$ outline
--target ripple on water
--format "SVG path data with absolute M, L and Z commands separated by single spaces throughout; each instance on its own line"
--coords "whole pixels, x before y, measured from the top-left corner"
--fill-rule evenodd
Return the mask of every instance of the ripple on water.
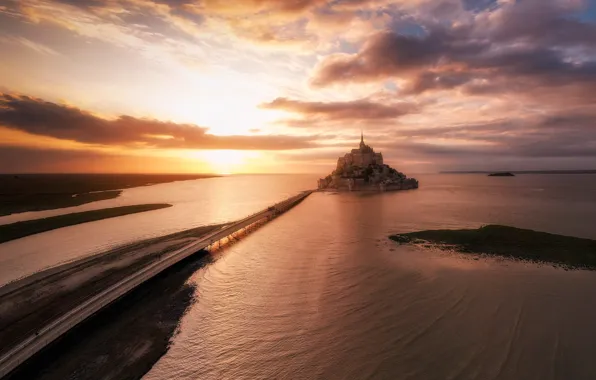
M 181 322 L 181 328 L 169 351 L 144 378 L 149 380 L 162 378 L 201 379 L 421 379 L 596 379 L 596 365 L 592 357 L 596 349 L 596 306 L 592 301 L 596 295 L 596 276 L 594 272 L 560 270 L 545 266 L 493 260 L 473 260 L 430 250 L 386 244 L 387 235 L 398 226 L 412 226 L 412 214 L 397 211 L 396 205 L 416 195 L 400 194 L 361 198 L 348 194 L 333 196 L 314 194 L 298 207 L 223 251 L 210 267 L 195 274 L 198 300 Z M 423 217 L 415 222 L 424 228 L 427 220 Z

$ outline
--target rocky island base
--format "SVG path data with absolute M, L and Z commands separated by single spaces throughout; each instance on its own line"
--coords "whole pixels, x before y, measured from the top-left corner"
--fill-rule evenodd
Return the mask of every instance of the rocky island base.
M 596 241 L 592 240 L 553 234 L 499 225 L 489 225 L 476 229 L 448 230 L 430 230 L 401 234 L 391 235 L 390 239 L 402 244 L 413 244 L 430 242 L 436 244 L 439 248 L 454 249 L 462 253 L 485 254 L 537 262 L 546 262 L 567 268 L 596 270 Z
M 404 174 L 383 163 L 383 158 L 382 153 L 376 153 L 373 148 L 365 144 L 363 135 L 361 135 L 361 140 L 359 148 L 355 149 L 338 159 L 337 166 L 332 173 L 318 181 L 318 189 L 323 191 L 327 190 L 332 191 L 379 191 L 402 190 L 416 189 L 419 185 L 417 180 L 413 178 L 409 178 Z

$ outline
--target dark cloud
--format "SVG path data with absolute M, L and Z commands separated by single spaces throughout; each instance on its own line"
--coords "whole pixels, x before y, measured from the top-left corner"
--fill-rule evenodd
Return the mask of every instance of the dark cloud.
M 404 35 L 389 30 L 371 36 L 358 53 L 351 55 L 337 55 L 326 58 L 318 67 L 312 80 L 314 86 L 325 86 L 337 83 L 374 81 L 394 77 L 405 79 L 406 85 L 402 89 L 403 93 L 416 94 L 431 90 L 442 90 L 470 86 L 470 93 L 489 93 L 495 83 L 502 90 L 521 82 L 527 91 L 540 87 L 562 88 L 571 93 L 596 96 L 596 24 L 581 21 L 572 15 L 577 9 L 551 1 L 527 0 L 508 4 L 472 17 L 471 21 L 454 23 L 452 27 L 429 21 L 420 34 Z
M 108 5 L 110 1 L 102 0 L 54 0 L 55 2 L 65 4 L 82 8 L 86 8 L 103 7 Z
M 364 99 L 352 101 L 340 102 L 311 102 L 287 99 L 288 98 L 278 98 L 270 102 L 262 105 L 262 108 L 283 110 L 308 116 L 320 116 L 327 120 L 371 120 L 394 119 L 417 111 L 417 106 L 410 103 L 403 103 L 385 104 L 372 102 Z
M 488 28 L 484 31 L 477 30 L 481 33 L 488 33 L 494 42 L 526 42 L 543 46 L 596 46 L 596 24 L 582 21 L 574 15 L 590 2 L 574 1 L 567 2 L 550 0 L 524 0 L 503 8 L 492 23 L 487 24 Z
M 28 133 L 92 144 L 128 146 L 142 146 L 160 148 L 219 149 L 272 150 L 298 149 L 315 146 L 315 137 L 300 137 L 277 135 L 253 136 L 218 136 L 207 133 L 207 129 L 200 126 L 124 116 L 112 120 L 102 118 L 77 108 L 57 104 L 26 96 L 6 94 L 0 94 L 0 126 L 23 131 Z
M 463 6 L 465 10 L 474 11 L 483 11 L 487 9 L 494 9 L 497 5 L 498 0 L 462 0 Z
M 596 166 L 596 110 L 583 111 L 545 116 L 534 116 L 511 118 L 484 123 L 473 123 L 449 126 L 430 127 L 411 129 L 399 129 L 391 136 L 386 136 L 380 146 L 393 150 L 407 150 L 418 156 L 448 156 L 461 159 L 470 156 L 475 156 L 479 159 L 494 156 L 524 158 L 577 158 L 590 159 Z M 424 143 L 425 140 L 442 140 L 442 144 Z M 460 144 L 464 140 L 467 144 Z M 405 144 L 403 139 L 408 139 Z
M 107 172 L 138 173 L 195 172 L 202 169 L 196 159 L 181 157 L 169 157 L 147 156 L 116 154 L 112 153 L 108 154 L 92 151 L 84 151 L 37 149 L 21 147 L 0 146 L 0 173 L 103 173 Z
M 312 84 L 323 86 L 337 82 L 366 81 L 395 76 L 407 76 L 414 75 L 424 69 L 436 67 L 442 62 L 452 62 L 461 61 L 478 55 L 488 49 L 488 45 L 474 41 L 460 41 L 450 31 L 439 29 L 424 36 L 408 35 L 400 35 L 389 31 L 381 32 L 371 37 L 363 47 L 359 53 L 349 56 L 337 56 L 329 58 L 320 66 Z

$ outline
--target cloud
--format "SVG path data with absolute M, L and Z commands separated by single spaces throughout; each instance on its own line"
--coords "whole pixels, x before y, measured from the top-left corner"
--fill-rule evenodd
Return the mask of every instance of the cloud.
M 352 55 L 339 54 L 326 58 L 320 66 L 313 81 L 313 85 L 322 86 L 332 84 L 336 82 L 367 81 L 394 76 L 405 76 L 419 72 L 421 68 L 437 66 L 440 60 L 447 60 L 452 61 L 479 54 L 487 47 L 474 42 L 466 42 L 459 44 L 452 42 L 452 38 L 444 31 L 433 32 L 423 37 L 396 34 L 390 31 L 385 31 L 376 34 L 367 41 L 359 53 Z
M 147 119 L 142 119 L 124 115 L 114 119 L 106 119 L 77 108 L 58 104 L 27 96 L 7 94 L 0 94 L 0 125 L 32 134 L 45 136 L 91 144 L 154 148 L 222 149 L 257 150 L 281 150 L 306 148 L 315 146 L 316 135 L 309 137 L 274 135 L 247 136 L 243 135 L 227 136 L 210 135 L 207 128 L 194 125 Z
M 487 157 L 532 158 L 577 158 L 590 159 L 594 165 L 596 157 L 596 132 L 594 121 L 596 117 L 596 110 L 582 110 L 580 111 L 547 115 L 537 115 L 526 117 L 508 118 L 482 123 L 470 123 L 446 126 L 411 128 L 401 128 L 385 138 L 379 146 L 392 151 L 409 151 L 415 156 L 450 156 L 461 160 L 465 157 L 475 157 L 479 159 Z
M 401 103 L 387 104 L 377 103 L 364 99 L 341 102 L 313 102 L 294 100 L 283 98 L 276 98 L 275 100 L 261 105 L 262 108 L 282 110 L 307 116 L 321 117 L 327 120 L 383 120 L 394 119 L 417 111 L 418 107 L 410 103 Z
M 403 33 L 392 30 L 386 30 L 372 35 L 356 54 L 337 54 L 324 58 L 316 69 L 311 82 L 316 88 L 334 84 L 378 81 L 394 78 L 405 82 L 401 88 L 403 94 L 419 94 L 429 91 L 462 88 L 476 94 L 489 93 L 493 87 L 502 89 L 520 82 L 528 90 L 539 88 L 564 88 L 569 94 L 596 95 L 596 24 L 584 22 L 573 16 L 577 8 L 566 6 L 564 2 L 527 0 L 519 2 L 503 2 L 500 7 L 469 16 L 467 20 L 450 24 L 438 23 L 433 19 L 420 19 L 420 33 Z
M 32 41 L 29 39 L 23 37 L 13 36 L 4 36 L 0 35 L 0 42 L 11 44 L 21 45 L 26 47 L 40 54 L 44 55 L 59 56 L 60 54 L 55 50 L 43 44 L 36 42 Z
M 160 173 L 175 172 L 179 173 L 203 171 L 210 171 L 210 167 L 193 157 L 167 157 L 151 155 L 130 155 L 111 152 L 105 153 L 94 151 L 83 151 L 39 149 L 20 147 L 8 147 L 2 146 L 0 150 L 0 173 L 7 173 L 140 173 Z

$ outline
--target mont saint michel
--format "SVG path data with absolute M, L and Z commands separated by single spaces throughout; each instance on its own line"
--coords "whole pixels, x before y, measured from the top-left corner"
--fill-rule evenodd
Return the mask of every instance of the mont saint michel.
M 336 169 L 329 175 L 318 180 L 318 190 L 360 191 L 374 191 L 403 190 L 416 189 L 419 185 L 417 180 L 413 178 L 409 178 L 404 174 L 392 168 L 388 165 L 384 164 L 382 153 L 376 153 L 373 148 L 366 144 L 362 133 L 359 147 L 346 154 L 342 157 L 338 158 Z

